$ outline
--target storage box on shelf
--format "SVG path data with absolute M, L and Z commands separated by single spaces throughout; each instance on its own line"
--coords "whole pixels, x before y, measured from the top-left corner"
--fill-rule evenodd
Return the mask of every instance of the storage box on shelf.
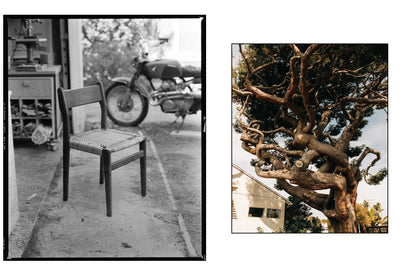
M 14 139 L 33 139 L 32 135 L 35 130 L 39 129 L 48 136 L 46 140 L 52 144 L 52 149 L 54 149 L 53 142 L 58 139 L 62 128 L 61 117 L 58 107 L 57 89 L 60 85 L 59 72 L 61 71 L 59 66 L 47 67 L 42 71 L 28 72 L 10 70 L 8 74 L 8 89 L 12 91 L 11 98 L 11 106 L 12 126 Z M 47 136 L 43 136 L 43 140 Z

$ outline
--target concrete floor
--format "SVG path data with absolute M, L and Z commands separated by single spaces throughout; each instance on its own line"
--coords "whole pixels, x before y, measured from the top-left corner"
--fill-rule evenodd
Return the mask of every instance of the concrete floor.
M 43 201 L 50 184 L 55 177 L 55 173 L 58 173 L 58 168 L 62 154 L 61 153 L 61 145 L 56 153 L 49 150 L 44 146 L 33 146 L 33 144 L 28 142 L 21 142 L 15 141 L 15 159 L 18 195 L 19 209 L 20 217 L 14 229 L 9 238 L 9 258 L 20 258 L 23 252 L 31 238 L 32 232 Z
M 9 250 L 8 258 L 126 258 L 184 258 L 193 257 L 200 258 L 201 230 L 188 232 L 183 221 L 182 212 L 185 220 L 191 215 L 181 211 L 181 204 L 175 202 L 172 192 L 166 183 L 165 172 L 151 138 L 147 150 L 147 197 L 142 197 L 140 192 L 139 169 L 139 160 L 113 171 L 113 217 L 106 217 L 105 193 L 104 186 L 99 184 L 99 157 L 71 149 L 71 157 L 69 199 L 66 203 L 62 199 L 62 161 L 61 144 L 56 151 L 50 151 L 44 146 L 16 143 L 15 152 L 20 218 L 14 230 L 10 236 L 8 246 Z M 196 245 L 194 249 L 191 240 L 195 240 Z M 201 224 L 197 223 L 196 227 L 200 228 Z

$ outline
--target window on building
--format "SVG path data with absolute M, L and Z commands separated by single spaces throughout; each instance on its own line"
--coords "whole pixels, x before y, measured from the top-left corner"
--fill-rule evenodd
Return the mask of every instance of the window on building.
M 280 218 L 281 214 L 281 210 L 279 209 L 267 209 L 267 212 L 266 217 L 269 218 Z
M 264 208 L 260 208 L 250 207 L 249 210 L 249 217 L 262 217 L 264 212 Z

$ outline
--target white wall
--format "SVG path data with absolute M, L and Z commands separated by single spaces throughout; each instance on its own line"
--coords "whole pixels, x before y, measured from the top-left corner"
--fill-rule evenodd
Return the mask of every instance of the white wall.
M 234 190 L 232 194 L 237 218 L 232 220 L 232 232 L 258 232 L 257 228 L 260 227 L 265 232 L 277 232 L 284 227 L 285 200 L 280 197 L 272 191 L 255 181 L 253 179 L 242 173 L 238 173 L 237 169 L 233 168 L 233 188 Z M 263 208 L 265 209 L 262 217 L 248 217 L 250 207 Z M 274 209 L 281 209 L 281 214 L 280 218 L 266 218 L 266 212 L 267 208 Z
M 8 115 L 9 120 L 8 125 L 8 178 L 9 176 L 8 183 L 8 220 L 9 224 L 8 233 L 9 236 L 18 220 L 19 216 L 18 198 L 17 187 L 17 182 L 15 166 L 14 147 L 13 138 L 13 134 L 11 124 L 10 102 L 9 100 Z M 9 98 L 10 100 L 12 91 L 9 91 Z
M 201 50 L 202 45 L 201 40 L 201 19 L 183 18 L 179 19 L 161 19 L 159 25 L 160 36 L 167 36 L 173 32 L 173 36 L 171 40 L 171 48 L 166 51 L 165 58 L 175 59 L 180 61 L 184 65 L 201 66 Z

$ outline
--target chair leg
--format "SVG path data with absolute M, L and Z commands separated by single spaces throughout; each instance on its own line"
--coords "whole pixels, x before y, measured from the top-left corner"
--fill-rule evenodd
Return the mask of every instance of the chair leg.
M 112 170 L 111 165 L 111 152 L 107 150 L 104 149 L 102 153 L 104 171 L 105 183 L 106 204 L 107 210 L 107 216 L 110 217 L 112 216 L 112 197 L 111 178 L 111 174 Z
M 63 150 L 63 200 L 66 201 L 68 200 L 69 180 L 70 156 L 70 150 L 69 145 L 64 145 Z
M 146 196 L 146 139 L 144 139 L 140 144 L 140 151 L 141 149 L 144 153 L 144 156 L 140 158 L 140 164 L 141 182 L 141 192 L 142 196 Z
M 102 184 L 104 183 L 104 166 L 103 157 L 101 154 L 100 159 L 100 170 L 99 183 Z

